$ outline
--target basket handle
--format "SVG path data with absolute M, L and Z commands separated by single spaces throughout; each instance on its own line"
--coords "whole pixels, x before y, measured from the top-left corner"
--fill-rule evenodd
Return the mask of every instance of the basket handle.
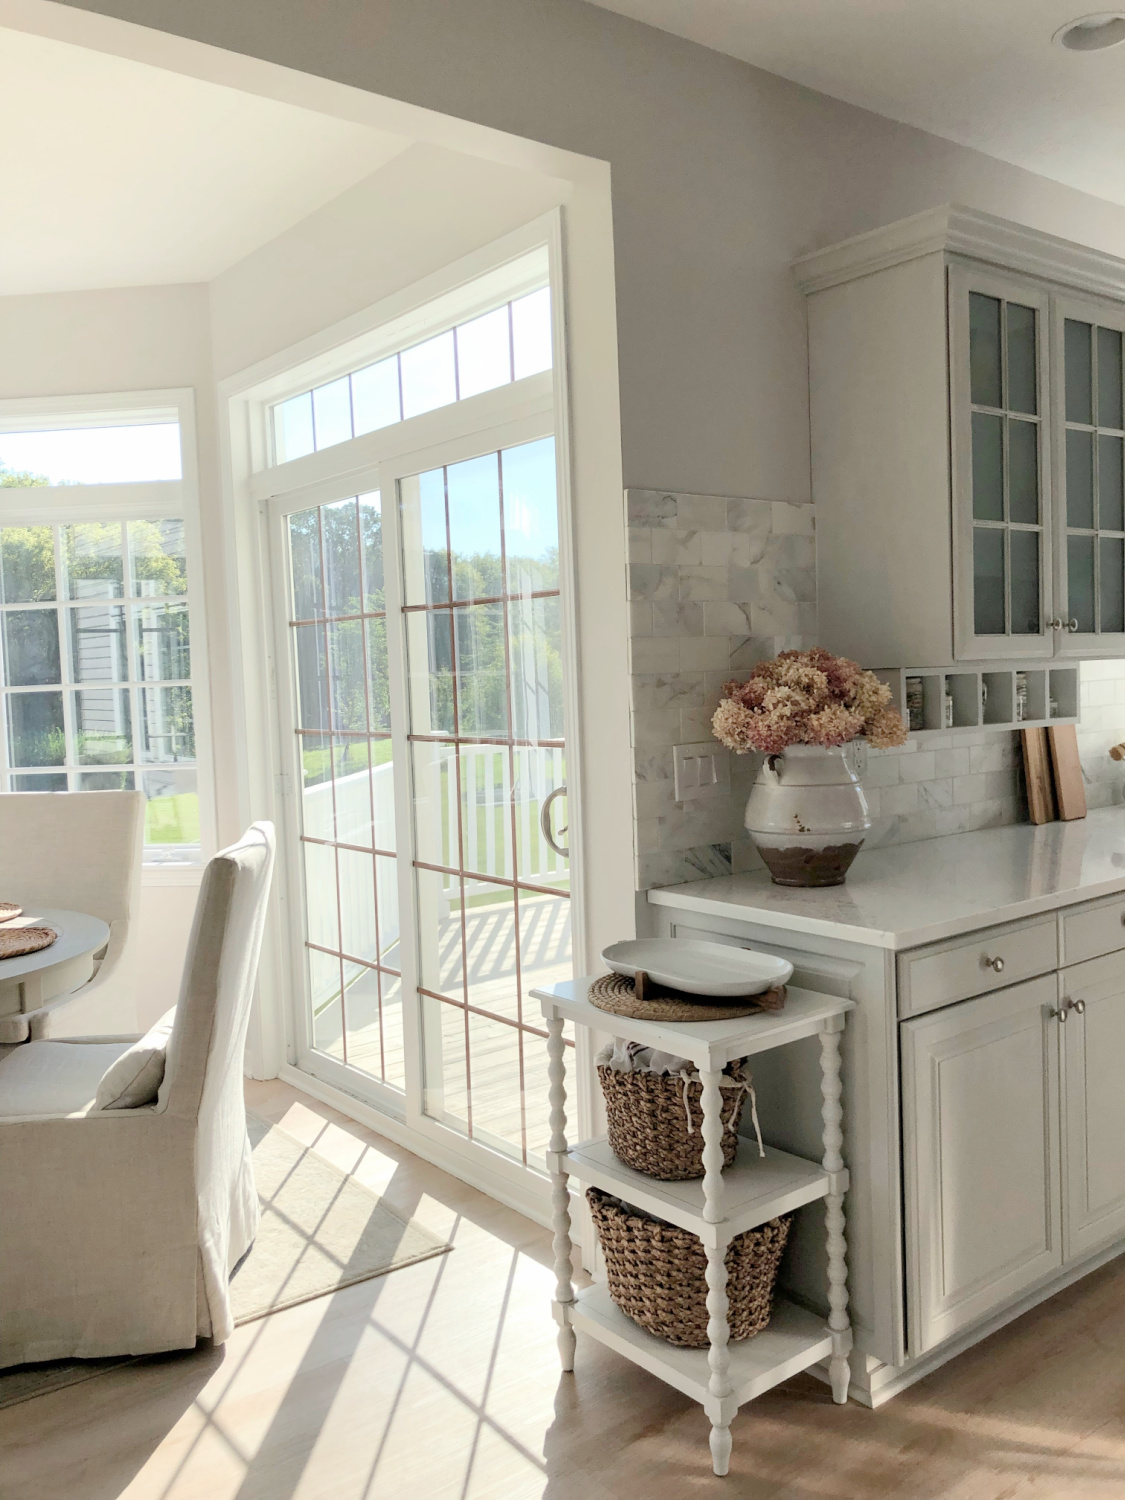
M 744 1093 L 749 1096 L 753 1124 L 760 1158 L 764 1158 L 765 1154 L 756 1105 L 756 1094 L 750 1078 L 739 1077 L 732 1079 L 736 1086 L 734 1092 L 730 1119 L 724 1122 L 720 1119 L 724 1132 L 732 1127 L 738 1112 L 740 1100 Z M 689 1137 L 695 1133 L 691 1112 L 689 1089 L 692 1083 L 699 1083 L 702 1098 L 702 1079 L 698 1073 L 692 1074 L 683 1068 L 680 1074 L 682 1082 L 682 1096 Z

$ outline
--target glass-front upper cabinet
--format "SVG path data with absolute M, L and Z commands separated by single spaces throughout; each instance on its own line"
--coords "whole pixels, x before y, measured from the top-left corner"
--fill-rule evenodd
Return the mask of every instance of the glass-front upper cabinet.
M 949 267 L 951 437 L 953 446 L 954 610 L 958 657 L 1008 658 L 1050 654 L 1054 644 L 1050 455 L 1048 367 L 1049 300 L 1047 292 L 1033 283 L 956 262 Z
M 1125 408 L 1123 402 L 1123 341 L 1125 309 L 1058 293 L 1052 297 L 1052 399 L 1057 437 L 1054 467 L 1057 628 L 1057 652 L 1064 655 L 1085 656 L 1125 652 Z

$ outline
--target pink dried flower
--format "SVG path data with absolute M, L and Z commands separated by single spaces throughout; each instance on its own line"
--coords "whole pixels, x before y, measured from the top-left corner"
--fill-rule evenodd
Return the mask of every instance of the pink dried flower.
M 900 714 L 895 709 L 883 708 L 866 724 L 865 733 L 871 745 L 880 748 L 887 748 L 905 743 L 908 732 Z
M 805 743 L 826 746 L 839 746 L 849 742 L 863 731 L 864 723 L 861 716 L 839 703 L 832 703 L 805 719 L 802 738 Z
M 724 697 L 712 720 L 715 735 L 738 754 L 754 749 L 771 755 L 799 742 L 836 747 L 864 733 L 878 747 L 904 743 L 907 732 L 900 715 L 890 705 L 892 692 L 871 673 L 861 669 L 858 664 L 817 647 L 806 651 L 787 650 L 774 659 L 756 664 L 747 681 L 733 680 L 724 685 Z

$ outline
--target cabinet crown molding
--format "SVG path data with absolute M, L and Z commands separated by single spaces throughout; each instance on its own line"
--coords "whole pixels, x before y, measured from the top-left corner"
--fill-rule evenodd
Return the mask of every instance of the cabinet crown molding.
M 952 253 L 1009 270 L 1016 270 L 1077 290 L 1125 301 L 1125 259 L 966 207 L 948 203 L 802 256 L 793 262 L 793 271 L 800 289 L 808 295 L 935 252 Z

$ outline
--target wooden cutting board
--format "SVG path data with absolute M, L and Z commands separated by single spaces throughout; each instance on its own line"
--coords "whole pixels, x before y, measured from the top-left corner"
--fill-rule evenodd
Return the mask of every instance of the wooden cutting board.
M 1077 743 L 1076 729 L 1074 725 L 1052 726 L 1047 732 L 1049 740 L 1054 774 L 1054 783 L 1060 818 L 1066 821 L 1083 818 L 1087 815 L 1087 805 Z
M 1045 728 L 1034 728 L 1021 731 L 1026 788 L 1030 820 L 1034 824 L 1044 824 L 1056 820 L 1057 816 L 1052 771 Z

